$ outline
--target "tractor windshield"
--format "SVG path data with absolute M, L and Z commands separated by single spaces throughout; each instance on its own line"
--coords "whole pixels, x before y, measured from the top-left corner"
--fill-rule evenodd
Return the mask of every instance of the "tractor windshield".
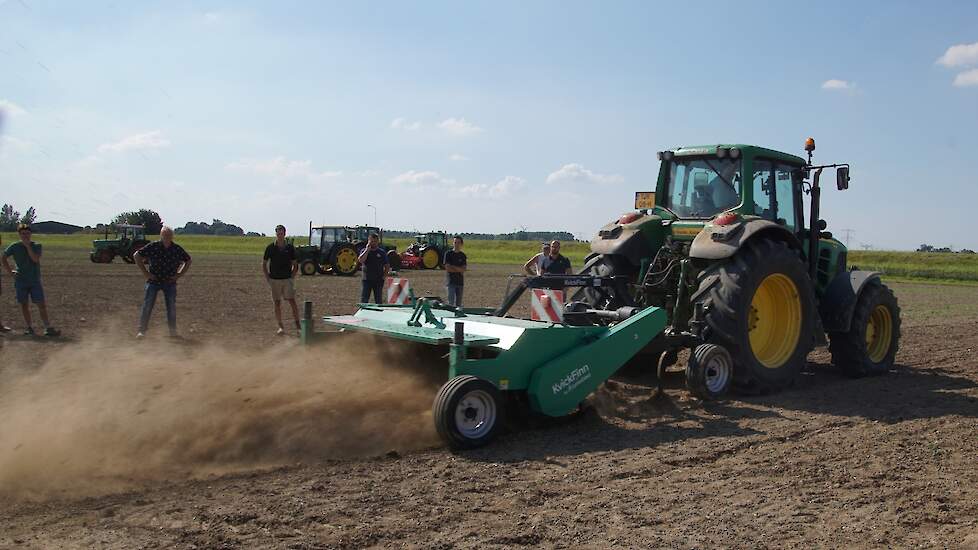
M 676 157 L 671 162 L 664 206 L 682 218 L 710 218 L 719 213 L 739 205 L 741 201 L 741 163 L 739 159 L 708 157 Z

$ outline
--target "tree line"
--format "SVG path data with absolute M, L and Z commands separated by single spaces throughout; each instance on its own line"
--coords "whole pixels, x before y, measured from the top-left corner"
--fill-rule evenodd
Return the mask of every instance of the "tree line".
M 16 230 L 17 226 L 22 223 L 30 224 L 34 223 L 36 216 L 36 212 L 33 206 L 29 207 L 23 215 L 14 209 L 13 205 L 8 204 L 4 204 L 0 210 L 0 231 L 12 232 Z

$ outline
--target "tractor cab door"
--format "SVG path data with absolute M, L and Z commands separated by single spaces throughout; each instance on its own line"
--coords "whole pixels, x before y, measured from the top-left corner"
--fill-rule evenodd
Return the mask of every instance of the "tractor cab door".
M 783 162 L 759 158 L 753 162 L 753 190 L 754 214 L 784 226 L 799 237 L 804 227 L 800 172 L 797 167 Z
M 324 247 L 324 228 L 310 228 L 309 246 L 315 246 L 321 249 Z

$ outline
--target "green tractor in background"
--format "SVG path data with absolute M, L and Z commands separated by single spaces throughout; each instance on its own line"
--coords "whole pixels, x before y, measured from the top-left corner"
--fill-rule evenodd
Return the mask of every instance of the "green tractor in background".
M 309 230 L 309 244 L 295 247 L 300 274 L 307 276 L 331 273 L 335 275 L 346 276 L 353 276 L 357 270 L 357 251 L 351 240 L 350 229 L 344 226 L 313 226 L 310 221 Z
M 362 225 L 348 228 L 353 243 L 356 249 L 358 256 L 366 245 L 370 234 L 373 233 L 378 235 L 380 246 L 387 254 L 389 265 L 392 270 L 397 270 L 401 268 L 400 256 L 396 250 L 396 245 L 388 244 L 384 244 L 383 230 L 377 227 L 371 226 Z
M 444 256 L 449 247 L 447 234 L 443 231 L 434 231 L 415 236 L 415 242 L 410 245 L 400 257 L 401 267 L 405 269 L 434 269 L 443 268 Z
M 140 225 L 117 224 L 113 226 L 117 233 L 115 239 L 109 239 L 109 230 L 110 226 L 106 226 L 104 239 L 93 240 L 93 248 L 90 254 L 90 260 L 94 263 L 111 263 L 116 256 L 120 257 L 127 263 L 134 264 L 133 253 L 149 243 L 145 236 L 145 226 Z
M 814 346 L 828 344 L 834 364 L 853 376 L 885 373 L 893 366 L 899 343 L 901 323 L 897 299 L 876 273 L 847 268 L 847 248 L 826 231 L 826 222 L 819 218 L 820 177 L 824 168 L 836 168 L 837 189 L 848 189 L 850 167 L 846 164 L 812 166 L 813 139 L 806 140 L 808 159 L 752 145 L 716 145 L 685 147 L 659 152 L 660 167 L 655 192 L 637 192 L 635 209 L 603 227 L 594 238 L 581 275 L 622 277 L 628 284 L 617 290 L 613 287 L 585 288 L 574 295 L 578 307 L 612 310 L 626 306 L 657 306 L 667 310 L 671 325 L 646 348 L 659 356 L 659 372 L 677 361 L 676 347 L 668 342 L 692 325 L 701 324 L 704 341 L 724 346 L 733 358 L 732 373 L 721 364 L 708 370 L 692 391 L 705 398 L 719 397 L 730 385 L 748 394 L 775 391 L 792 385 Z M 803 198 L 807 193 L 810 207 L 807 228 Z

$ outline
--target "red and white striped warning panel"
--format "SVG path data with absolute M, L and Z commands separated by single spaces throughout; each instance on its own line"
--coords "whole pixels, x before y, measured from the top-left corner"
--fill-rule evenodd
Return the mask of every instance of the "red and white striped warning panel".
M 391 304 L 396 304 L 405 305 L 410 303 L 410 284 L 407 278 L 399 278 L 387 277 L 385 283 L 385 289 L 386 303 Z
M 560 290 L 546 289 L 532 289 L 531 302 L 531 319 L 539 321 L 547 321 L 555 323 L 563 323 L 564 307 L 564 291 Z

